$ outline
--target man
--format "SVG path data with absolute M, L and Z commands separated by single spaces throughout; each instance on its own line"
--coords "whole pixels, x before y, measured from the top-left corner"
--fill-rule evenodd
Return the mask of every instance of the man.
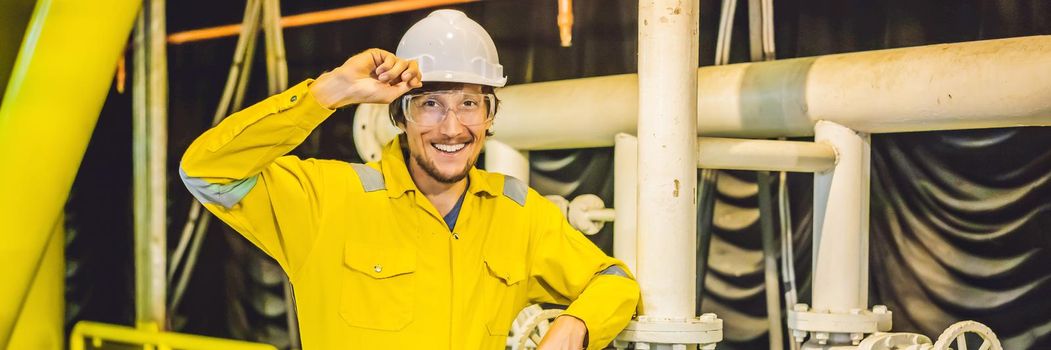
M 438 10 L 413 26 L 404 36 L 395 55 L 375 48 L 353 56 L 339 67 L 234 114 L 193 142 L 183 157 L 179 173 L 189 189 L 209 210 L 281 264 L 294 287 L 304 349 L 503 349 L 515 314 L 532 302 L 569 305 L 541 342 L 540 349 L 602 349 L 629 322 L 639 298 L 639 288 L 622 263 L 609 257 L 569 225 L 557 207 L 514 178 L 482 171 L 474 167 L 493 121 L 498 102 L 492 90 L 505 84 L 493 41 L 479 25 L 458 11 Z M 337 108 L 359 103 L 390 103 L 392 119 L 405 133 L 386 146 L 380 162 L 359 164 L 285 156 Z

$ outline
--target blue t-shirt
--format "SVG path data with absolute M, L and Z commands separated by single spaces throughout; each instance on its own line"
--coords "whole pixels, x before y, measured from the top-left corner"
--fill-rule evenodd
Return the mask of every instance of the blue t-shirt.
M 461 196 L 458 201 L 450 211 L 450 212 L 446 214 L 443 218 L 451 232 L 455 226 L 461 207 L 465 197 L 466 191 Z

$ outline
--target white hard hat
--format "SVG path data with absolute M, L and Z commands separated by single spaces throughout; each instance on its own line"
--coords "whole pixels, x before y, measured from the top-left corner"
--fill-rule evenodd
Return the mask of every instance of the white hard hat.
M 418 60 L 423 82 L 452 82 L 478 84 L 496 87 L 505 86 L 507 78 L 503 74 L 503 67 L 499 63 L 496 47 L 488 33 L 476 22 L 467 17 L 462 11 L 444 9 L 435 11 L 415 24 L 404 34 L 396 50 L 396 55 L 401 58 Z

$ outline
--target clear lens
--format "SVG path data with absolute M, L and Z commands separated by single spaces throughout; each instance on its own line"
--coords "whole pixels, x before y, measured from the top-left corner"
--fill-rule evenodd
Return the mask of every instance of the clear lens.
M 494 106 L 494 96 L 490 94 L 468 93 L 460 91 L 437 91 L 403 96 L 403 104 L 404 113 L 408 120 L 422 126 L 434 126 L 442 123 L 449 113 L 454 113 L 462 125 L 473 126 L 485 123 L 492 119 Z

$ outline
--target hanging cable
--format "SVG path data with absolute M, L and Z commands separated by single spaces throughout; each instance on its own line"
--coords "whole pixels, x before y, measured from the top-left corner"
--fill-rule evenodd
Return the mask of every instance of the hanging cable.
M 279 93 L 287 89 L 288 82 L 286 53 L 281 23 L 280 0 L 263 0 L 263 26 L 265 37 L 267 72 L 269 91 L 271 95 Z M 284 300 L 286 308 L 286 319 L 290 349 L 295 350 L 299 349 L 300 343 L 295 301 L 292 285 L 285 274 L 281 274 Z M 311 134 L 311 138 L 316 142 L 318 133 L 316 131 Z
M 779 235 L 775 230 L 772 218 L 775 212 L 771 195 L 774 176 L 769 172 L 764 171 L 757 174 L 759 189 L 760 218 L 763 247 L 764 280 L 768 321 L 769 350 L 783 349 L 784 329 L 781 317 L 782 313 L 780 289 L 784 280 L 789 276 L 787 272 L 791 267 L 792 256 L 785 247 L 785 231 L 786 221 L 791 219 L 784 214 L 786 193 L 785 172 L 778 172 L 778 212 L 780 216 Z M 753 62 L 774 60 L 773 11 L 771 0 L 749 0 L 749 39 L 750 57 Z M 795 305 L 795 299 L 788 298 L 789 294 L 794 295 L 794 290 L 786 285 L 785 305 Z M 778 256 L 779 252 L 781 267 L 779 283 Z M 792 341 L 790 346 L 795 350 L 798 344 Z M 778 236 L 781 240 L 779 248 L 775 242 Z
M 705 281 L 707 270 L 710 243 L 713 233 L 713 219 L 715 200 L 717 192 L 716 185 L 719 173 L 718 170 L 710 169 L 701 169 L 701 173 L 698 179 L 699 183 L 697 187 L 698 194 L 697 219 L 697 259 L 696 264 L 697 268 L 696 289 L 696 314 L 702 314 L 701 308 L 703 300 Z
M 167 271 L 167 278 L 169 285 L 172 281 L 175 273 L 188 246 L 191 239 L 194 228 L 201 213 L 201 206 L 199 202 L 194 201 L 191 207 L 181 233 L 179 241 L 175 250 L 173 251 Z
M 735 13 L 737 4 L 736 0 L 724 0 L 722 4 L 721 14 L 717 36 L 717 40 L 715 52 L 715 65 L 723 65 L 729 63 L 729 57 L 730 45 L 732 41 L 732 32 Z
M 712 169 L 701 169 L 701 173 L 698 178 L 698 182 L 697 248 L 696 309 L 696 313 L 700 315 L 704 293 L 704 283 L 706 278 L 708 254 L 713 231 L 713 225 L 712 220 L 715 203 L 716 187 L 720 171 Z M 729 48 L 732 37 L 733 18 L 737 0 L 723 0 L 718 31 L 714 61 L 714 65 L 723 65 L 728 63 L 729 57 Z
M 231 102 L 236 97 L 235 109 L 240 109 L 240 102 L 243 98 L 251 64 L 252 58 L 251 52 L 259 29 L 258 25 L 261 8 L 258 0 L 247 0 L 242 29 L 237 42 L 233 59 L 220 101 L 212 120 L 213 126 L 229 113 Z M 211 215 L 201 210 L 201 203 L 193 201 L 177 247 L 171 258 L 172 263 L 169 267 L 168 274 L 169 283 L 175 282 L 176 287 L 169 302 L 169 310 L 175 311 L 182 297 L 186 284 L 192 272 L 200 246 L 198 242 L 202 242 Z M 186 263 L 181 270 L 181 274 L 176 281 L 175 275 L 180 269 L 179 263 L 183 260 L 184 256 L 188 256 Z M 194 243 L 187 253 L 187 245 L 192 239 Z
M 769 325 L 769 346 L 771 350 L 778 350 L 783 348 L 783 338 L 777 264 L 778 247 L 776 245 L 773 219 L 772 186 L 774 178 L 769 171 L 758 171 L 757 175 L 760 228 L 762 240 L 765 290 L 767 307 L 767 314 Z

